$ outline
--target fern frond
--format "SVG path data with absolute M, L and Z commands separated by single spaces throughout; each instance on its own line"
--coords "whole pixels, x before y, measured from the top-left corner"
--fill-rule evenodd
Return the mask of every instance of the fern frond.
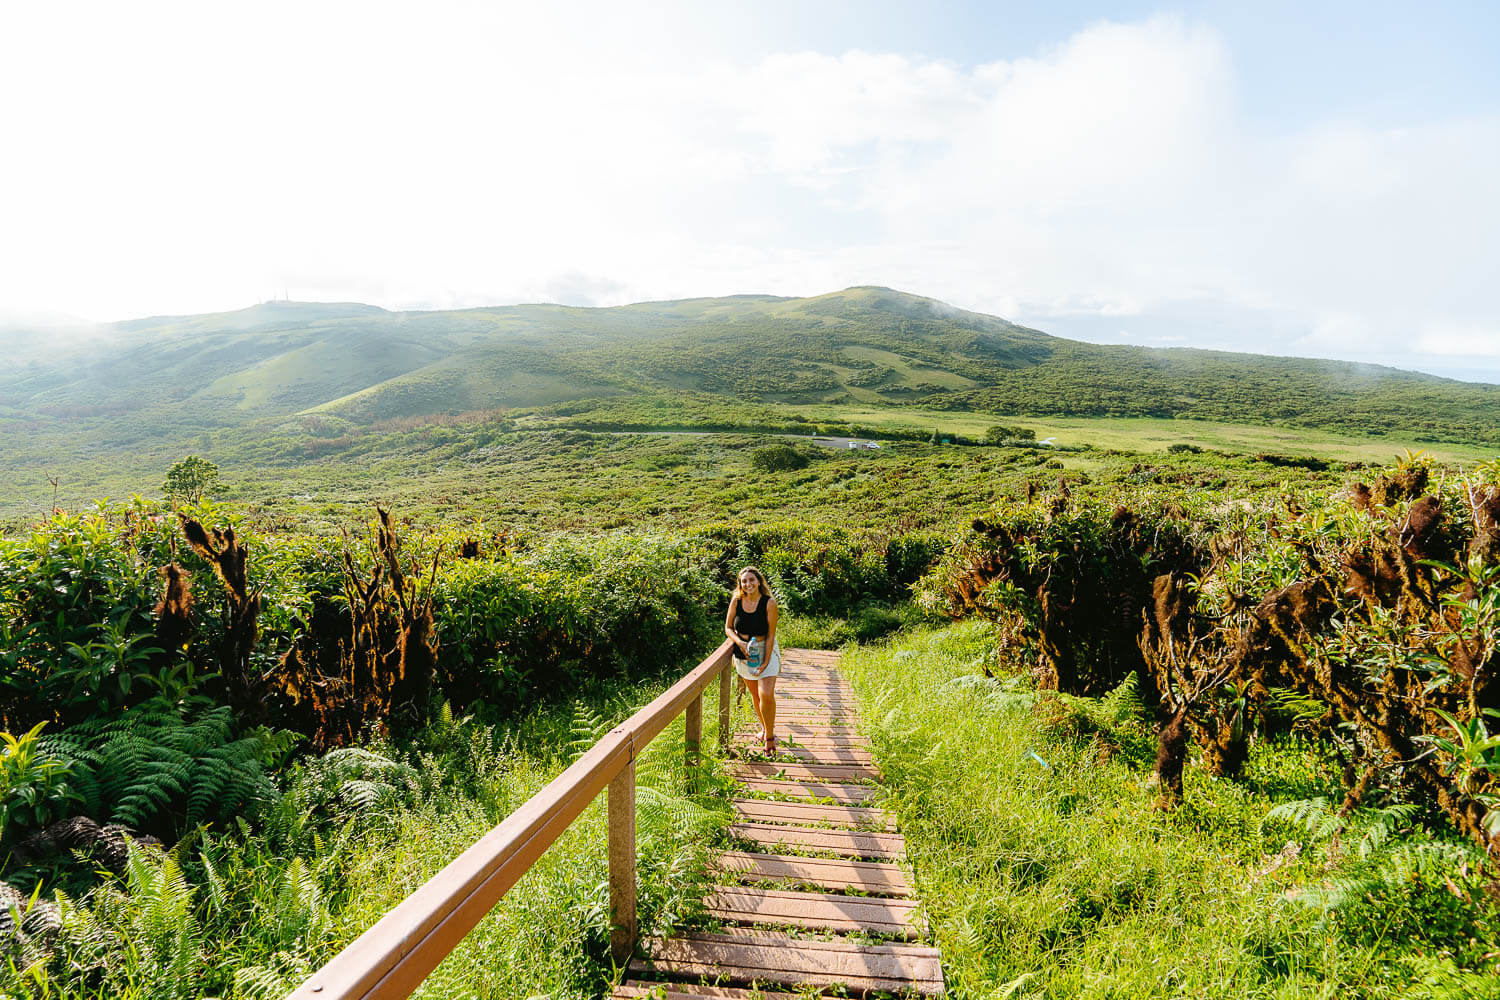
M 1285 802 L 1266 812 L 1264 819 L 1283 822 L 1303 828 L 1314 842 L 1326 839 L 1342 828 L 1345 823 L 1326 797 L 1320 796 L 1308 799 Z
M 571 737 L 568 745 L 572 759 L 577 759 L 590 749 L 609 730 L 609 720 L 583 703 L 575 701 L 570 729 Z
M 1139 678 L 1137 672 L 1132 671 L 1126 675 L 1120 683 L 1100 700 L 1100 707 L 1113 723 L 1122 724 L 1141 718 L 1147 712 L 1139 693 Z

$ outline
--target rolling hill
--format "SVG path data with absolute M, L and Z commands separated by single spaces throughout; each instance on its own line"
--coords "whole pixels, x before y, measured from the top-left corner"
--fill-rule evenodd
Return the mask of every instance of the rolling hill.
M 22 452 L 71 459 L 211 432 L 314 425 L 326 434 L 387 420 L 483 410 L 533 408 L 627 396 L 788 404 L 837 403 L 1022 415 L 1168 417 L 1321 428 L 1363 436 L 1399 435 L 1412 440 L 1500 445 L 1500 389 L 1375 366 L 1183 349 L 1167 350 L 1079 343 L 884 287 L 857 287 L 808 299 L 750 295 L 591 308 L 533 305 L 434 312 L 391 312 L 369 305 L 272 302 L 231 313 L 136 320 L 107 327 L 72 348 L 30 354 L 0 376 L 0 432 Z

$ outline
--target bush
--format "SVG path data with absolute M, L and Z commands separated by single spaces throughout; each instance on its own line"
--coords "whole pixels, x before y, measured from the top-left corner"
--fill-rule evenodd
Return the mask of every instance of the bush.
M 993 445 L 1007 444 L 1013 441 L 1019 441 L 1030 442 L 1035 440 L 1035 431 L 1029 428 L 1000 425 L 992 425 L 985 431 L 984 438 L 985 443 Z
M 434 614 L 442 651 L 439 682 L 447 699 L 460 708 L 481 700 L 502 713 L 513 712 L 539 698 L 570 693 L 589 678 L 637 674 L 675 665 L 713 647 L 727 597 L 723 587 L 715 583 L 705 558 L 682 541 L 659 536 L 640 537 L 621 534 L 590 540 L 559 538 L 526 557 L 504 555 L 493 560 L 465 560 L 448 566 L 438 579 Z
M 807 453 L 788 444 L 777 444 L 755 449 L 751 454 L 751 466 L 757 471 L 767 472 L 796 470 L 804 468 L 810 464 L 811 458 Z

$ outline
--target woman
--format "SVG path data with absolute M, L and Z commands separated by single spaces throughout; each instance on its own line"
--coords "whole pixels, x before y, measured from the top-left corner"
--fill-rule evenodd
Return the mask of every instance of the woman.
M 777 605 L 764 576 L 756 567 L 748 566 L 740 571 L 725 623 L 725 635 L 733 640 L 740 655 L 734 658 L 735 668 L 749 693 L 762 728 L 760 735 L 766 753 L 773 756 L 776 752 L 775 723 L 775 687 L 780 668 L 779 649 L 775 641 L 778 612 Z

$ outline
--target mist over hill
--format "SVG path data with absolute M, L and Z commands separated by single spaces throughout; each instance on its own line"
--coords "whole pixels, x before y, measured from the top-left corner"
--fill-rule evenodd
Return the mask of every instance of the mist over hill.
M 269 302 L 236 312 L 135 320 L 91 329 L 81 338 L 52 337 L 34 331 L 14 342 L 28 345 L 0 375 L 0 431 L 35 441 L 52 437 L 96 449 L 126 448 L 145 440 L 304 419 L 356 427 L 383 420 L 484 410 L 541 407 L 634 394 L 780 403 L 847 403 L 979 411 L 1001 415 L 1151 416 L 1313 427 L 1366 436 L 1399 435 L 1420 441 L 1500 444 L 1500 388 L 1370 365 L 1184 349 L 1162 349 L 1074 342 L 912 294 L 876 287 L 857 287 L 807 299 L 752 295 L 642 303 L 608 308 L 530 305 L 429 312 L 395 312 L 356 303 Z

